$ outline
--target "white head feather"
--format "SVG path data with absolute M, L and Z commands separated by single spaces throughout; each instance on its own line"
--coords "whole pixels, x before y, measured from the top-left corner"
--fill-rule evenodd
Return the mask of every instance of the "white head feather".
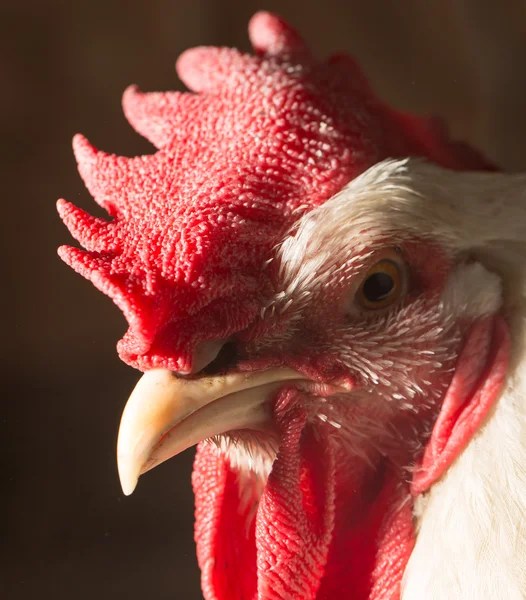
M 476 262 L 460 266 L 450 277 L 442 299 L 446 311 L 473 317 L 494 312 L 502 306 L 512 337 L 512 355 L 507 380 L 497 405 L 482 427 L 445 475 L 425 496 L 418 499 L 416 515 L 418 538 L 404 577 L 402 600 L 524 600 L 526 596 L 526 175 L 452 172 L 418 160 L 383 161 L 351 182 L 336 196 L 301 219 L 292 235 L 285 240 L 279 252 L 282 269 L 283 289 L 272 301 L 283 307 L 297 307 L 323 285 L 329 270 L 334 274 L 335 254 L 360 232 L 365 248 L 368 241 L 367 232 L 395 235 L 408 233 L 437 242 L 455 257 L 468 256 Z M 342 272 L 351 265 L 339 261 Z

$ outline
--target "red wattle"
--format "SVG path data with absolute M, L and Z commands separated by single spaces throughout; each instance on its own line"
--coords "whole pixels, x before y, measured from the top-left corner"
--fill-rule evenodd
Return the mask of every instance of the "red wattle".
M 201 445 L 196 459 L 193 482 L 196 498 L 196 539 L 205 600 L 243 599 L 256 600 L 335 600 L 344 597 L 356 600 L 398 600 L 402 575 L 414 543 L 412 505 L 407 486 L 389 460 L 371 453 L 374 464 L 368 464 L 356 456 L 349 460 L 348 449 L 342 446 L 338 431 L 316 419 L 313 424 L 302 407 L 291 402 L 291 409 L 277 416 L 281 439 L 279 452 L 258 506 L 255 522 L 252 518 L 253 505 L 240 505 L 239 485 L 241 481 L 215 447 Z M 285 394 L 292 401 L 294 392 Z
M 510 339 L 507 325 L 501 316 L 491 316 L 482 319 L 473 325 L 468 334 L 457 363 L 455 372 L 443 402 L 430 439 L 425 450 L 420 469 L 415 473 L 411 487 L 411 493 L 415 496 L 424 492 L 443 475 L 469 442 L 498 398 L 506 375 L 510 353 Z
M 304 600 L 314 600 L 324 574 L 334 529 L 336 471 L 332 449 L 326 441 L 317 440 L 313 427 L 308 425 L 305 413 L 295 408 L 282 421 L 280 451 L 274 465 L 260 503 L 257 517 L 258 583 L 258 598 L 268 600 L 283 600 L 287 598 L 300 598 Z
M 234 471 L 216 447 L 209 444 L 203 443 L 198 446 L 192 478 L 196 504 L 195 519 L 195 536 L 198 562 L 201 570 L 201 585 L 205 600 L 252 600 L 256 598 L 256 553 L 254 523 L 254 503 L 247 499 L 240 503 L 239 474 Z

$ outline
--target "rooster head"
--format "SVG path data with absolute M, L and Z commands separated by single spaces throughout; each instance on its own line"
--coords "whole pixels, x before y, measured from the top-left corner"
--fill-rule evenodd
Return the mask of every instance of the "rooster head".
M 110 213 L 111 221 L 93 217 L 62 200 L 58 210 L 73 235 L 87 250 L 61 247 L 60 257 L 112 298 L 125 315 L 130 328 L 117 347 L 122 360 L 145 372 L 125 407 L 118 442 L 119 473 L 125 494 L 132 493 L 139 475 L 194 444 L 198 444 L 193 480 L 196 501 L 196 541 L 205 599 L 399 598 L 402 577 L 416 540 L 415 500 L 442 478 L 492 409 L 506 375 L 510 346 L 498 259 L 489 266 L 481 250 L 493 240 L 508 240 L 520 234 L 501 219 L 504 183 L 473 150 L 447 140 L 437 123 L 395 112 L 376 98 L 356 64 L 344 55 L 317 62 L 295 31 L 274 15 L 258 12 L 248 26 L 255 56 L 224 48 L 197 48 L 184 53 L 176 66 L 182 81 L 196 93 L 149 93 L 127 89 L 123 108 L 130 123 L 160 149 L 152 155 L 129 159 L 99 152 L 79 135 L 73 141 L 80 172 L 93 197 Z

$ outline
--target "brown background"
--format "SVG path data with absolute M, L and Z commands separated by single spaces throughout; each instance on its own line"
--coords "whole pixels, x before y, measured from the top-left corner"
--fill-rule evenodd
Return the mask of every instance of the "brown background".
M 41 598 L 47 600 L 200 598 L 192 535 L 193 510 L 190 483 L 192 452 L 188 452 L 146 476 L 131 499 L 122 497 L 115 467 L 115 440 L 121 409 L 139 374 L 119 362 L 113 347 L 126 328 L 123 319 L 111 302 L 61 263 L 56 256 L 56 247 L 71 240 L 55 213 L 54 202 L 60 196 L 101 215 L 80 182 L 70 148 L 71 135 L 81 130 L 99 148 L 127 155 L 152 152 L 152 147 L 133 132 L 120 112 L 120 94 L 132 82 L 147 90 L 179 88 L 173 72 L 174 59 L 186 47 L 202 44 L 235 45 L 247 49 L 246 22 L 260 5 L 252 0 L 152 0 L 27 1 L 0 2 L 0 99 L 2 227 L 2 319 L 0 351 L 3 387 L 0 428 L 3 489 L 0 525 L 0 597 L 11 600 Z M 526 52 L 526 10 L 522 2 L 465 0 L 395 2 L 374 0 L 267 1 L 265 8 L 276 10 L 300 28 L 320 55 L 344 48 L 358 57 L 381 95 L 399 107 L 445 116 L 455 136 L 471 141 L 508 169 L 522 169 L 526 164 Z

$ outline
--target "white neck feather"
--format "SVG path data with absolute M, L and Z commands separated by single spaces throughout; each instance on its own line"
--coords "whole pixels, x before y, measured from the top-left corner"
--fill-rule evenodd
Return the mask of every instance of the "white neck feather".
M 405 572 L 402 600 L 524 600 L 526 596 L 526 373 L 520 364 L 520 356 L 526 347 L 526 335 L 519 343 L 515 340 L 512 357 L 516 359 L 501 397 L 487 421 L 446 474 L 426 495 L 417 500 L 417 542 Z M 521 315 L 523 330 L 526 323 Z

